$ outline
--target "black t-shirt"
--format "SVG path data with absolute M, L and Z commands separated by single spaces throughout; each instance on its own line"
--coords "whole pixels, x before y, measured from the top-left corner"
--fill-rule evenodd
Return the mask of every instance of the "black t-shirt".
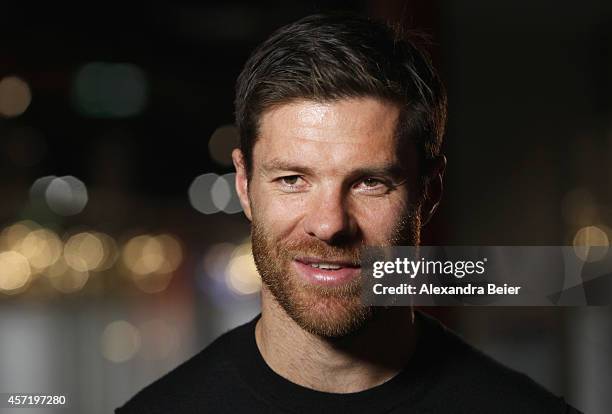
M 320 392 L 297 385 L 276 374 L 265 362 L 258 349 L 255 339 L 255 325 L 258 318 L 223 335 L 201 352 L 140 392 L 122 407 L 116 410 L 116 414 L 197 413 L 445 413 L 539 413 L 577 413 L 564 400 L 553 395 L 526 376 L 501 365 L 470 346 L 435 320 L 417 311 L 420 335 L 415 352 L 406 367 L 397 375 L 383 384 L 361 392 L 342 394 Z

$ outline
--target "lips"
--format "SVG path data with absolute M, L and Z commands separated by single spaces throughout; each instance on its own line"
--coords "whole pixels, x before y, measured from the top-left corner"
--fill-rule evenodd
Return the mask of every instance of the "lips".
M 361 267 L 357 264 L 349 260 L 320 258 L 312 257 L 301 257 L 294 259 L 293 264 L 299 276 L 309 283 L 326 286 L 337 286 L 348 282 L 358 277 L 360 273 Z

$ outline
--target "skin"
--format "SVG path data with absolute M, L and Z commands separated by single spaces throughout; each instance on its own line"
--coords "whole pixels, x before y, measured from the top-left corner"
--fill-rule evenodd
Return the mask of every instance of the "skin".
M 419 223 L 427 221 L 437 206 L 441 193 L 441 183 L 445 160 L 440 156 L 427 173 L 432 179 L 423 202 L 418 194 L 418 160 L 416 147 L 403 145 L 401 150 L 395 133 L 400 109 L 392 103 L 366 97 L 346 99 L 331 102 L 295 101 L 273 107 L 265 112 L 260 121 L 259 135 L 253 150 L 253 171 L 249 181 L 241 151 L 237 149 L 232 154 L 236 172 L 236 187 L 244 212 L 254 226 L 254 252 L 264 283 L 262 290 L 262 315 L 256 326 L 256 342 L 264 360 L 276 373 L 297 384 L 320 391 L 342 393 L 362 391 L 385 382 L 404 367 L 414 349 L 417 331 L 410 308 L 363 309 L 356 295 L 343 286 L 323 290 L 314 288 L 297 275 L 291 259 L 295 254 L 304 252 L 322 257 L 353 257 L 361 245 L 388 245 L 407 239 L 418 243 Z M 398 231 L 412 233 L 406 238 L 399 238 Z M 293 304 L 302 311 L 288 312 Z

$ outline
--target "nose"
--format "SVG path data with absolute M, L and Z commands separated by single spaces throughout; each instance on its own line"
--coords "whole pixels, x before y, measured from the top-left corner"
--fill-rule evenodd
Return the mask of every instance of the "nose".
M 341 244 L 355 236 L 357 226 L 349 208 L 346 198 L 341 189 L 327 188 L 320 190 L 318 194 L 310 202 L 308 208 L 309 210 L 303 221 L 305 232 L 309 235 L 317 238 L 331 245 L 337 244 Z

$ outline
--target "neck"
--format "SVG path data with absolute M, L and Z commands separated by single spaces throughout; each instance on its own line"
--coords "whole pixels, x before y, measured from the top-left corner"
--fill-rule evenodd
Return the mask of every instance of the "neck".
M 414 351 L 416 339 L 416 331 L 412 315 L 412 309 L 404 307 L 393 307 L 381 309 L 372 320 L 368 321 L 366 326 L 354 335 L 332 340 L 312 334 L 303 329 L 293 321 L 265 287 L 262 290 L 262 314 L 255 331 L 257 345 L 262 356 L 270 368 L 281 376 L 296 384 L 319 391 L 335 393 L 349 393 L 363 391 L 383 383 L 395 376 L 406 364 Z

